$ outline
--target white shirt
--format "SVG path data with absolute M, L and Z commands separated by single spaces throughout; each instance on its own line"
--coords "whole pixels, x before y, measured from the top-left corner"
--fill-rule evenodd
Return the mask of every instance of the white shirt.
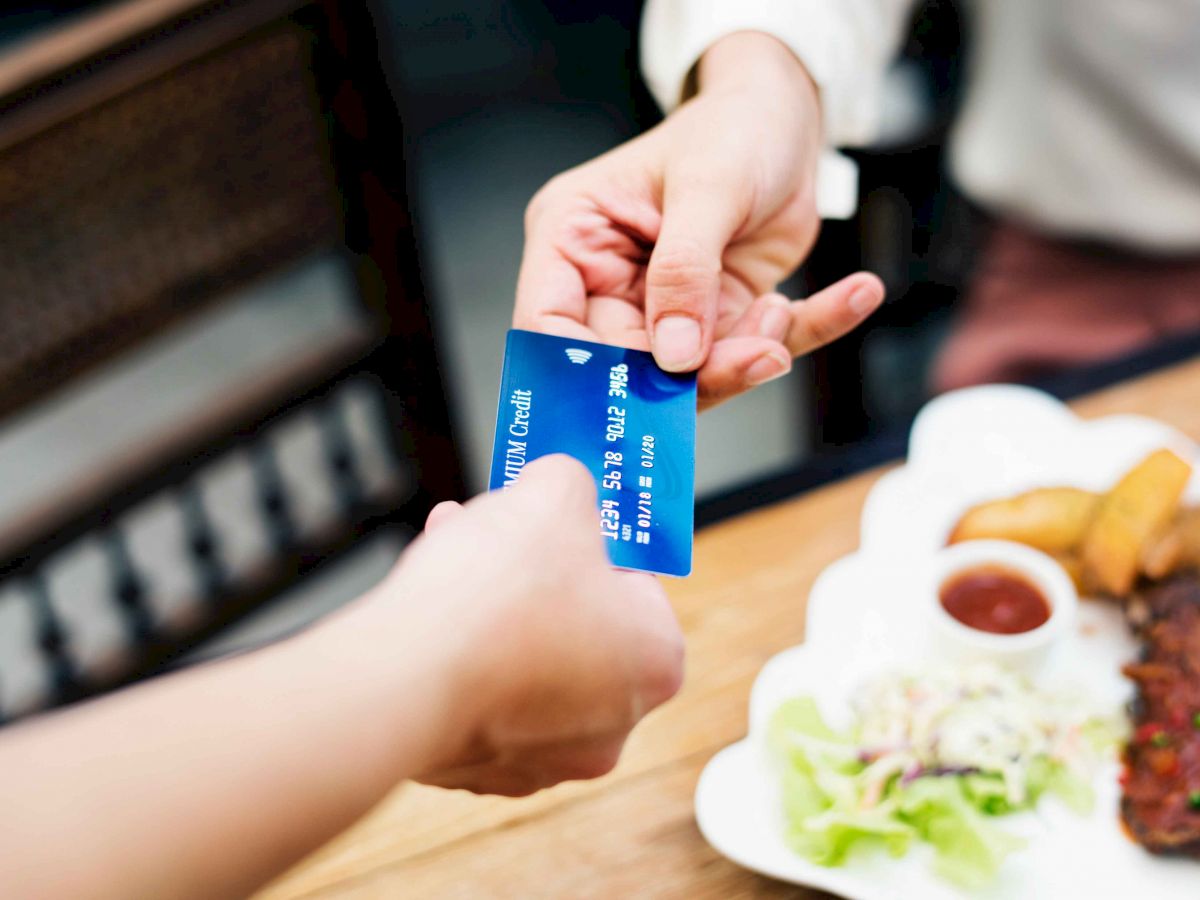
M 1200 0 L 976 0 L 969 7 L 973 41 L 964 106 L 951 134 L 950 171 L 965 194 L 986 208 L 1053 233 L 1119 243 L 1154 252 L 1200 251 Z M 905 31 L 913 0 L 648 0 L 643 22 L 643 68 L 652 92 L 667 111 L 679 102 L 685 77 L 705 50 L 724 35 L 749 29 L 779 37 L 801 59 L 820 88 L 827 137 L 832 147 L 869 144 L 877 127 L 884 74 Z

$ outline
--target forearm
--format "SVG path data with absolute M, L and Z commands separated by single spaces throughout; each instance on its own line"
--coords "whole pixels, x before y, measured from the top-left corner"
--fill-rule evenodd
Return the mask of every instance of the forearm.
M 272 648 L 151 682 L 106 699 L 12 728 L 0 738 L 0 795 L 6 799 L 0 832 L 0 876 L 6 896 L 73 897 L 240 897 L 355 821 L 400 780 L 423 771 L 446 736 L 440 732 L 443 680 L 427 641 L 400 639 L 384 653 L 362 650 L 362 614 L 355 611 Z
M 425 532 L 406 549 L 402 562 L 366 597 L 300 636 L 264 650 L 145 684 L 104 699 L 7 729 L 0 737 L 0 897 L 77 898 L 240 898 L 353 822 L 405 778 L 480 791 L 520 794 L 610 769 L 632 724 L 630 710 L 649 711 L 679 688 L 682 646 L 671 609 L 654 579 L 611 570 L 596 528 L 596 494 L 591 474 L 578 462 L 552 457 L 530 463 L 517 486 L 432 515 Z

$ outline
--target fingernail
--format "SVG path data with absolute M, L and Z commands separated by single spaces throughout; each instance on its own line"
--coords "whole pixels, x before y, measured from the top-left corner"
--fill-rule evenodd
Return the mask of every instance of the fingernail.
M 782 342 L 786 339 L 791 323 L 791 315 L 786 301 L 772 302 L 763 313 L 760 321 L 759 332 L 760 336 Z
M 689 371 L 700 363 L 701 351 L 701 328 L 699 322 L 687 316 L 670 315 L 658 320 L 654 330 L 654 355 L 659 365 L 665 370 L 671 372 Z
M 864 316 L 873 311 L 878 305 L 881 299 L 878 291 L 871 287 L 861 286 L 852 293 L 848 301 L 849 308 L 857 315 Z
M 760 357 L 747 369 L 746 380 L 752 386 L 760 385 L 778 378 L 790 371 L 792 363 L 790 358 L 782 354 L 768 352 Z

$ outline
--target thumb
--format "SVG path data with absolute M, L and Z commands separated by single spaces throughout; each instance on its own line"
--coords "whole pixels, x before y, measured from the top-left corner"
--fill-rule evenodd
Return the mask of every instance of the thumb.
M 717 311 L 723 253 L 737 227 L 740 215 L 730 198 L 737 192 L 722 188 L 710 178 L 694 179 L 678 175 L 668 178 L 664 186 L 662 225 L 649 262 L 646 278 L 646 319 L 652 350 L 659 365 L 668 372 L 694 371 L 702 365 L 712 344 Z
M 580 573 L 597 571 L 608 566 L 600 528 L 596 484 L 591 472 L 578 460 L 562 454 L 554 454 L 533 460 L 524 469 L 515 485 L 505 493 L 493 492 L 489 497 L 506 504 L 520 534 L 514 540 L 533 540 L 539 557 L 565 558 L 580 567 Z
M 512 492 L 521 498 L 521 502 L 534 508 L 553 521 L 563 522 L 586 521 L 590 523 L 597 515 L 597 491 L 595 481 L 591 473 L 583 463 L 565 454 L 553 454 L 533 460 L 525 468 Z

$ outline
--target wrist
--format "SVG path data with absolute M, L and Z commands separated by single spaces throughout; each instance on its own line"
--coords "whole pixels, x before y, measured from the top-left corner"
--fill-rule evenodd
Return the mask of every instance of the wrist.
M 359 720 L 374 720 L 369 729 L 380 742 L 395 780 L 418 778 L 444 765 L 468 743 L 472 724 L 465 708 L 455 629 L 437 627 L 436 619 L 417 597 L 406 591 L 394 574 L 349 607 L 298 637 L 298 654 L 338 683 L 346 705 L 354 707 Z
M 764 32 L 742 31 L 725 36 L 712 45 L 701 57 L 694 71 L 696 89 L 702 94 L 721 91 L 745 91 L 772 97 L 772 101 L 808 105 L 819 112 L 819 95 L 817 85 L 800 59 L 780 40 Z

